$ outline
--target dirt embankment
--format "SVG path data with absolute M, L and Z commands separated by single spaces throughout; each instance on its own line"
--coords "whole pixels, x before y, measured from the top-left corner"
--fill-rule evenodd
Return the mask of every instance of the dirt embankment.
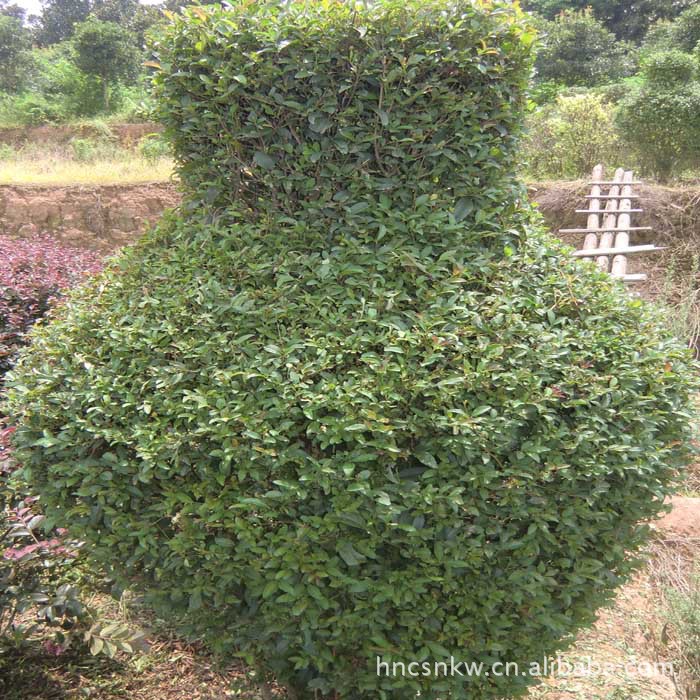
M 145 123 L 112 124 L 103 129 L 91 124 L 77 125 L 48 125 L 33 127 L 0 128 L 0 143 L 18 147 L 27 143 L 34 144 L 49 144 L 53 146 L 68 143 L 74 138 L 102 138 L 109 136 L 125 147 L 130 147 L 138 143 L 145 135 L 162 131 L 162 128 L 159 124 L 144 122 Z
M 634 215 L 634 226 L 652 226 L 653 232 L 635 232 L 633 241 L 638 244 L 653 242 L 660 245 L 673 246 L 678 244 L 680 239 L 697 241 L 700 237 L 700 185 L 681 187 L 669 187 L 653 184 L 644 184 L 635 187 L 635 194 L 640 195 L 634 208 L 643 208 L 643 213 Z M 578 227 L 585 226 L 585 215 L 575 213 L 576 209 L 586 208 L 586 197 L 590 188 L 585 181 L 553 181 L 555 182 L 532 183 L 528 187 L 531 199 L 538 204 L 540 210 L 553 232 L 560 228 Z
M 648 276 L 647 281 L 632 287 L 644 297 L 651 299 L 663 294 L 666 299 L 679 292 L 679 285 L 700 288 L 700 185 L 670 187 L 653 184 L 643 184 L 634 188 L 639 197 L 634 207 L 643 209 L 642 213 L 633 215 L 632 226 L 649 226 L 652 230 L 631 233 L 632 245 L 652 243 L 667 248 L 662 252 L 646 255 L 637 255 L 630 258 L 629 272 L 645 272 Z M 579 228 L 586 226 L 586 215 L 574 213 L 576 209 L 585 209 L 589 187 L 585 181 L 558 182 L 531 183 L 528 187 L 532 201 L 536 202 L 545 220 L 555 235 L 559 228 Z M 580 248 L 583 241 L 583 235 L 574 234 L 562 236 L 567 243 Z
M 148 226 L 159 218 L 164 210 L 177 205 L 180 199 L 177 187 L 170 183 L 147 183 L 135 185 L 75 186 L 56 187 L 48 186 L 0 186 L 0 233 L 11 236 L 28 237 L 38 234 L 50 233 L 63 242 L 77 246 L 107 252 L 134 241 Z
M 181 200 L 177 186 L 171 183 L 159 182 L 131 185 L 77 186 L 0 186 L 0 232 L 7 235 L 27 236 L 49 232 L 68 242 L 96 249 L 111 249 L 132 241 L 167 208 L 174 206 Z M 642 263 L 646 271 L 667 267 L 673 257 L 676 264 L 691 264 L 693 254 L 700 252 L 700 186 L 671 188 L 654 185 L 642 185 L 639 189 L 639 206 L 645 210 L 633 224 L 653 227 L 653 232 L 636 232 L 633 243 L 654 243 L 668 247 L 664 253 L 643 259 Z M 575 214 L 575 209 L 585 208 L 587 186 L 584 181 L 534 183 L 529 186 L 530 195 L 553 232 L 563 227 L 579 227 L 585 224 L 585 215 Z M 572 236 L 568 242 L 581 244 L 581 237 Z M 132 128 L 146 125 L 127 125 Z

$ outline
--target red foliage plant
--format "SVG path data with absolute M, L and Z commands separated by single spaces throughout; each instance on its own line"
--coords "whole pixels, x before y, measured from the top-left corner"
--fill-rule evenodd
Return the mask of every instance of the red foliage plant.
M 0 267 L 0 377 L 10 368 L 20 347 L 25 344 L 24 335 L 38 319 L 42 317 L 65 290 L 79 283 L 88 275 L 99 271 L 103 265 L 100 254 L 65 245 L 49 236 L 43 235 L 27 239 L 16 239 L 0 235 L 0 249 L 2 256 Z
M 39 624 L 58 630 L 56 638 L 45 642 L 45 651 L 56 656 L 68 645 L 67 630 L 86 614 L 73 586 L 59 583 L 61 572 L 67 571 L 79 553 L 81 543 L 69 539 L 64 528 L 43 528 L 44 518 L 36 498 L 27 494 L 17 502 L 9 493 L 0 493 L 0 640 L 19 633 L 28 634 Z M 4 373 L 11 368 L 20 348 L 27 343 L 27 332 L 61 297 L 67 290 L 102 268 L 102 260 L 100 254 L 64 245 L 47 235 L 21 240 L 0 235 L 0 389 Z M 8 426 L 0 414 L 0 484 L 8 480 L 18 466 L 12 456 L 11 437 L 16 428 Z M 32 623 L 16 624 L 17 616 L 31 609 L 36 612 Z

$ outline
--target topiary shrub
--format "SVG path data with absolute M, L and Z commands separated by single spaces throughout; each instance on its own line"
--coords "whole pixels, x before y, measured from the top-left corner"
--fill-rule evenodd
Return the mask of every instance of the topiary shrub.
M 631 553 L 646 539 L 641 521 L 657 514 L 686 455 L 690 361 L 687 352 L 665 335 L 659 317 L 593 266 L 578 266 L 535 224 L 514 171 L 533 38 L 513 3 L 385 1 L 367 8 L 313 1 L 282 6 L 249 3 L 230 10 L 193 7 L 172 18 L 161 44 L 157 94 L 189 194 L 183 207 L 63 306 L 57 318 L 33 331 L 33 344 L 12 374 L 9 403 L 24 480 L 38 489 L 49 516 L 61 519 L 115 572 L 222 652 L 240 655 L 298 697 L 371 698 L 498 698 L 518 695 L 537 678 L 524 671 L 587 622 L 634 566 Z M 388 676 L 376 662 L 450 662 L 450 656 L 475 663 L 520 662 L 521 674 L 466 676 L 446 671 Z
M 691 80 L 695 66 L 693 57 L 678 51 L 665 51 L 651 54 L 645 60 L 643 70 L 644 80 L 641 89 L 634 91 L 621 102 L 616 118 L 617 125 L 624 140 L 632 146 L 642 167 L 664 183 L 675 173 L 678 177 L 684 169 L 695 168 L 700 164 L 700 81 Z

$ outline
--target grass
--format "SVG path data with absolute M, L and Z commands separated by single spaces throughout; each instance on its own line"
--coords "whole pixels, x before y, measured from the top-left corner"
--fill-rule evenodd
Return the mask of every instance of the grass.
M 152 163 L 139 158 L 130 160 L 99 160 L 92 163 L 88 170 L 83 163 L 67 161 L 56 158 L 46 157 L 40 159 L 19 159 L 0 162 L 0 185 L 25 185 L 122 184 L 157 181 L 167 181 L 172 176 L 173 166 L 171 159 L 164 158 Z
M 125 148 L 108 139 L 75 138 L 66 144 L 49 147 L 45 144 L 28 144 L 19 148 L 14 148 L 6 144 L 0 144 L 0 184 L 17 185 L 122 184 L 169 180 L 173 172 L 173 162 L 165 148 L 159 146 L 154 139 L 146 139 L 134 149 Z

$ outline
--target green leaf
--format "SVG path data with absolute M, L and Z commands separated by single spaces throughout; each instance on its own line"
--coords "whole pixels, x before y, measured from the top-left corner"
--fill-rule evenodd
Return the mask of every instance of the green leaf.
M 358 552 L 349 541 L 342 541 L 337 544 L 336 550 L 345 563 L 349 566 L 357 566 L 367 558 Z
M 272 157 L 265 153 L 260 151 L 256 151 L 254 155 L 254 162 L 261 167 L 267 170 L 272 170 L 275 166 L 275 162 Z
M 474 209 L 474 203 L 472 199 L 463 197 L 457 200 L 454 211 L 454 217 L 456 222 L 460 222 L 466 218 Z

